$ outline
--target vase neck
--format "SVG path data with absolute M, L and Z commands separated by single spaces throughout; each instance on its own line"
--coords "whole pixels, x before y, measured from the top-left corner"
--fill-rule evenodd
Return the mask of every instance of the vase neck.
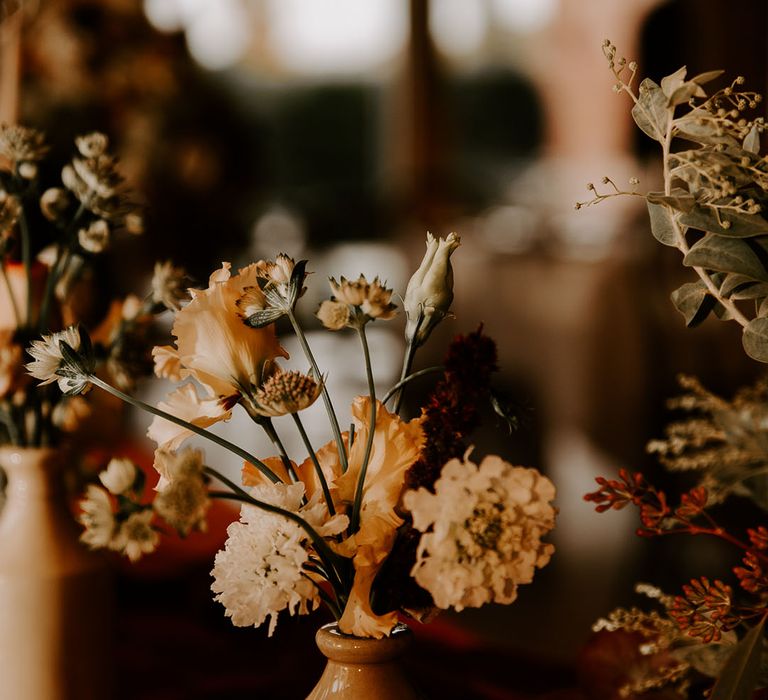
M 6 493 L 9 500 L 43 499 L 57 494 L 61 491 L 60 468 L 61 463 L 58 451 L 48 448 L 16 448 L 2 447 L 0 451 L 0 465 L 6 473 L 8 480 Z
M 341 633 L 335 623 L 331 623 L 320 628 L 316 635 L 316 640 L 319 650 L 331 661 L 346 664 L 378 664 L 393 660 L 403 655 L 411 644 L 413 636 L 412 632 L 406 625 L 398 624 L 389 636 L 378 639 L 353 637 Z

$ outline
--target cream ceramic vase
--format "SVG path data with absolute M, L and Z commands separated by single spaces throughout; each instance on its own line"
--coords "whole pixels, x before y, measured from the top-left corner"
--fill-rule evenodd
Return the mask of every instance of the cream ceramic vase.
M 321 627 L 316 634 L 316 642 L 320 650 L 328 659 L 323 675 L 306 700 L 424 700 L 411 687 L 399 667 L 398 660 L 411 645 L 413 634 L 407 626 L 401 624 L 396 627 L 390 636 L 379 640 L 353 637 L 340 633 L 336 624 L 332 623 Z
M 103 560 L 79 543 L 77 526 L 68 508 L 61 478 L 61 460 L 58 452 L 50 449 L 14 448 L 0 448 L 0 464 L 7 474 L 6 503 L 0 514 L 0 697 L 5 700 L 108 700 L 112 694 L 109 686 L 111 675 L 111 589 L 109 573 Z

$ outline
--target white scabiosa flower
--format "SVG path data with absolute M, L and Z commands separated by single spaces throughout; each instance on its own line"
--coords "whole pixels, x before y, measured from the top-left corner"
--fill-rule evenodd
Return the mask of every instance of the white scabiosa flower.
M 112 505 L 108 492 L 104 489 L 93 484 L 88 486 L 85 498 L 80 501 L 81 512 L 78 517 L 78 521 L 86 528 L 80 536 L 81 541 L 93 549 L 108 547 L 112 539 L 115 527 L 115 519 L 113 514 Z
M 551 481 L 533 469 L 513 466 L 497 456 L 487 456 L 478 467 L 465 456 L 465 461 L 454 459 L 446 463 L 432 493 L 423 488 L 404 494 L 404 506 L 411 512 L 414 527 L 423 533 L 417 551 L 417 560 L 411 572 L 418 584 L 429 591 L 439 609 L 477 607 L 490 602 L 508 604 L 516 599 L 518 585 L 531 582 L 535 570 L 548 563 L 554 546 L 540 541 L 554 526 L 556 512 L 550 501 L 555 497 L 555 489 Z
M 450 233 L 446 239 L 437 238 L 428 232 L 427 237 L 427 249 L 421 264 L 408 283 L 404 300 L 404 307 L 408 319 L 405 332 L 406 339 L 417 347 L 425 342 L 436 325 L 448 314 L 453 298 L 453 274 L 450 258 L 454 251 L 460 244 L 460 237 L 455 233 Z
M 115 495 L 120 495 L 132 488 L 136 480 L 137 473 L 137 469 L 135 465 L 130 459 L 124 458 L 112 458 L 106 469 L 99 473 L 99 479 L 105 488 Z
M 227 529 L 228 537 L 224 550 L 216 554 L 212 588 L 216 599 L 225 606 L 227 615 L 236 626 L 260 626 L 269 617 L 268 635 L 273 635 L 279 612 L 287 609 L 290 614 L 305 614 L 318 605 L 319 599 L 315 585 L 305 575 L 304 567 L 309 557 L 307 534 L 298 524 L 278 514 L 270 513 L 250 505 L 242 505 L 240 522 L 232 523 Z M 315 499 L 302 508 L 301 503 L 305 485 L 299 482 L 292 484 L 272 484 L 256 487 L 251 491 L 254 498 L 300 514 L 323 536 L 338 534 L 348 524 L 347 516 L 339 515 L 329 518 L 327 509 Z
M 210 503 L 207 487 L 203 471 L 203 453 L 199 450 L 189 448 L 178 452 L 156 449 L 154 467 L 162 476 L 156 488 L 158 492 L 154 502 L 154 510 L 183 536 L 187 535 L 193 530 L 205 531 L 206 527 L 206 516 Z
M 153 552 L 159 543 L 159 536 L 157 532 L 152 526 L 151 522 L 154 516 L 153 509 L 146 509 L 133 513 L 120 523 L 117 531 L 108 545 L 110 549 L 121 553 L 127 556 L 131 562 L 135 562 L 145 554 Z

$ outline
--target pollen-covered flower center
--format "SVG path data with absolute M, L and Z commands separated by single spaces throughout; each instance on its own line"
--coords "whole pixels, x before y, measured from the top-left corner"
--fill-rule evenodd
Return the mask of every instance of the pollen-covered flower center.
M 314 401 L 318 394 L 318 384 L 313 378 L 296 371 L 280 372 L 270 377 L 256 393 L 256 400 L 264 408 L 282 409 L 288 412 L 292 412 L 306 407 Z
M 500 502 L 485 501 L 477 503 L 473 509 L 471 516 L 467 518 L 457 533 L 456 545 L 461 561 L 481 558 L 485 553 L 499 551 L 504 545 L 510 534 L 511 519 L 505 512 L 504 504 Z

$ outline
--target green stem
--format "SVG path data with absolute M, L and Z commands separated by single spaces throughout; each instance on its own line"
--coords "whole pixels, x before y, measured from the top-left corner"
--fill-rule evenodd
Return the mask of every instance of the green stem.
M 270 440 L 277 449 L 287 473 L 294 483 L 299 481 L 299 480 L 292 463 L 282 442 L 275 428 L 271 418 L 261 418 L 258 422 L 264 430 Z
M 313 449 L 300 417 L 297 413 L 291 413 L 292 416 L 305 446 L 314 465 L 318 479 L 320 483 L 327 505 L 330 514 L 334 516 L 336 512 L 327 482 L 321 466 Z
M 419 316 L 414 333 L 408 340 L 401 373 L 400 380 L 401 387 L 398 391 L 393 408 L 394 413 L 399 414 L 400 407 L 404 393 L 403 388 L 407 382 L 404 382 L 410 371 L 418 346 L 415 342 L 424 319 L 423 309 L 420 308 Z
M 422 376 L 432 373 L 444 371 L 445 367 L 441 365 L 442 366 L 435 366 L 423 369 L 413 373 L 403 378 L 394 385 L 381 400 L 381 404 L 386 404 L 393 396 L 397 391 L 413 380 Z
M 225 448 L 255 466 L 273 483 L 280 483 L 281 479 L 265 464 L 253 455 L 234 444 L 217 435 L 151 405 L 134 398 L 105 382 L 94 375 L 89 375 L 88 379 L 91 383 L 127 403 L 189 430 L 198 435 Z
M 341 582 L 338 576 L 337 565 L 341 558 L 333 552 L 325 541 L 304 518 L 291 511 L 254 498 L 242 488 L 213 468 L 205 466 L 202 471 L 216 479 L 231 489 L 233 493 L 227 497 L 223 492 L 216 491 L 218 498 L 228 498 L 241 501 L 271 513 L 281 515 L 300 526 L 306 533 L 311 541 L 316 552 L 325 565 L 326 569 L 332 576 L 329 580 L 335 591 L 340 591 Z
M 345 450 L 337 417 L 330 398 L 325 382 L 322 382 L 322 396 L 329 419 L 336 444 L 342 468 L 342 473 L 346 472 L 348 465 L 348 460 L 346 450 Z M 311 365 L 314 375 L 316 381 L 321 381 L 322 376 L 319 370 L 318 366 L 304 334 L 296 319 L 292 309 L 288 309 L 287 314 L 304 353 Z
M 354 499 L 352 515 L 350 522 L 350 532 L 354 534 L 359 528 L 360 510 L 361 512 L 363 490 L 375 432 L 376 418 L 376 405 L 375 388 L 370 355 L 365 330 L 365 325 L 361 323 L 358 327 L 358 332 L 363 349 L 369 390 L 370 404 L 370 421 L 367 439 Z
M 0 269 L 5 285 L 7 289 L 13 312 L 16 327 L 22 326 L 22 321 L 18 305 L 8 277 L 4 259 L 0 265 Z

